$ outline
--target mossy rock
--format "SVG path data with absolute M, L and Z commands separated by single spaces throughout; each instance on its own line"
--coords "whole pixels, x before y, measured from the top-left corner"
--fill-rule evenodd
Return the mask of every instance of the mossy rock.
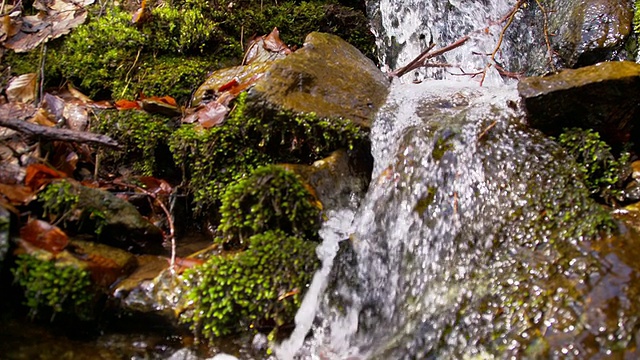
M 52 319 L 57 313 L 65 313 L 69 315 L 74 315 L 83 320 L 92 319 L 94 302 L 99 294 L 91 282 L 89 271 L 80 268 L 73 264 L 65 264 L 41 258 L 27 254 L 22 254 L 17 256 L 12 272 L 16 283 L 24 289 L 25 304 L 29 309 L 32 317 L 42 314 L 50 314 Z
M 309 240 L 318 240 L 318 232 L 320 225 L 320 210 L 314 197 L 294 173 L 276 165 L 271 165 L 257 168 L 249 177 L 230 185 L 227 189 L 222 199 L 222 204 L 220 208 L 221 218 L 219 229 L 221 236 L 218 240 L 222 241 L 229 248 L 242 248 L 247 246 L 246 241 L 252 236 L 270 230 L 279 230 L 288 236 L 294 236 Z
M 176 164 L 182 166 L 192 192 L 196 206 L 200 210 L 209 210 L 218 205 L 227 185 L 244 177 L 260 166 L 275 163 L 300 163 L 307 164 L 326 156 L 336 149 L 353 149 L 368 148 L 368 131 L 348 120 L 321 118 L 314 114 L 297 114 L 285 111 L 267 114 L 254 114 L 248 111 L 246 101 L 246 94 L 241 94 L 234 104 L 234 109 L 224 124 L 204 130 L 196 125 L 184 124 L 171 136 L 170 147 Z
M 204 338 L 210 340 L 217 336 L 264 327 L 274 328 L 292 323 L 304 295 L 305 290 L 320 263 L 315 254 L 316 243 L 289 236 L 277 231 L 270 231 L 247 238 L 248 249 L 211 257 L 206 263 L 186 271 L 185 275 L 191 283 L 188 296 L 194 305 L 194 311 L 183 314 L 183 321 L 191 324 L 193 330 Z
M 305 38 L 305 46 L 283 59 L 274 62 L 265 74 L 249 91 L 249 104 L 254 112 L 264 112 L 270 109 L 283 109 L 297 113 L 314 113 L 321 117 L 330 118 L 347 118 L 364 127 L 369 127 L 377 110 L 385 101 L 390 83 L 387 77 L 367 58 L 356 49 L 335 35 L 313 32 Z
M 86 187 L 76 183 L 65 180 L 57 180 L 48 185 L 38 196 L 44 207 L 45 215 L 61 221 L 66 232 L 95 235 L 99 241 L 118 247 L 139 251 L 143 249 L 153 252 L 161 251 L 162 231 L 143 217 L 132 204 L 104 190 Z
M 584 176 L 585 184 L 591 193 L 607 203 L 614 203 L 617 201 L 622 201 L 623 182 L 630 171 L 628 164 L 629 152 L 622 152 L 617 158 L 613 155 L 611 147 L 601 139 L 598 133 L 588 129 L 571 128 L 566 130 L 558 136 L 558 141 L 578 163 Z

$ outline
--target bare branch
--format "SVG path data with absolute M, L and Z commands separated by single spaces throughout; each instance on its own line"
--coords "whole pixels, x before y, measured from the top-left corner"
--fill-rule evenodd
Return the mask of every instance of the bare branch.
M 36 111 L 32 106 L 30 109 L 24 109 L 20 111 L 0 111 L 0 127 L 8 128 L 33 137 L 44 138 L 50 140 L 55 140 L 85 143 L 92 143 L 112 148 L 120 147 L 116 141 L 105 135 L 77 131 L 52 127 L 44 126 L 24 121 L 34 115 Z

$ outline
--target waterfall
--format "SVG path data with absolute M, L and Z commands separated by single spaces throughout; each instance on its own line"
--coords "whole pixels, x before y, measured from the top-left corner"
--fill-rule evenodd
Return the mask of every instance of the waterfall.
M 406 0 L 380 0 L 371 4 L 370 10 L 374 23 L 374 30 L 380 55 L 380 61 L 385 70 L 395 69 L 410 62 L 431 44 L 435 45 L 434 50 L 453 43 L 467 34 L 471 38 L 463 46 L 448 52 L 432 60 L 431 64 L 447 64 L 451 67 L 431 67 L 413 72 L 413 80 L 420 81 L 426 79 L 445 79 L 468 80 L 470 76 L 461 74 L 471 74 L 482 72 L 488 65 L 493 63 L 490 54 L 494 53 L 500 41 L 500 34 L 506 22 L 498 22 L 512 10 L 516 2 L 512 0 L 436 1 Z M 511 46 L 508 42 L 504 42 L 496 53 L 495 60 L 498 64 L 507 64 Z M 491 85 L 500 84 L 501 80 L 494 67 L 490 67 L 486 84 Z
M 319 251 L 324 264 L 314 279 L 296 319 L 297 326 L 292 336 L 276 349 L 278 359 L 308 358 L 333 359 L 384 357 L 381 344 L 391 344 L 408 332 L 415 331 L 431 314 L 448 305 L 452 297 L 460 297 L 471 288 L 471 282 L 455 289 L 447 278 L 462 279 L 468 276 L 455 258 L 463 257 L 474 258 L 473 251 L 465 241 L 455 246 L 455 239 L 466 236 L 475 236 L 484 243 L 483 233 L 496 228 L 494 223 L 478 223 L 470 231 L 467 225 L 483 212 L 500 211 L 489 193 L 481 160 L 475 154 L 474 141 L 484 126 L 488 126 L 482 115 L 496 106 L 506 108 L 507 104 L 517 102 L 515 91 L 507 87 L 491 91 L 485 86 L 502 86 L 504 82 L 493 66 L 491 56 L 498 44 L 503 24 L 496 22 L 513 8 L 513 1 L 447 1 L 381 0 L 373 15 L 383 67 L 388 70 L 406 64 L 434 42 L 436 50 L 466 35 L 471 37 L 467 44 L 432 60 L 453 66 L 421 69 L 406 77 L 412 82 L 426 81 L 422 85 L 405 84 L 407 80 L 395 82 L 387 103 L 374 123 L 371 136 L 375 166 L 370 190 L 357 213 L 333 214 L 323 230 L 324 241 Z M 413 127 L 423 122 L 416 111 L 429 111 L 420 106 L 424 97 L 431 97 L 434 102 L 447 102 L 441 107 L 452 114 L 463 108 L 474 108 L 471 120 L 457 128 L 431 129 L 442 138 L 434 143 L 432 134 L 410 134 L 424 131 Z M 349 233 L 359 261 L 357 269 L 351 269 L 357 285 L 339 279 L 327 288 L 339 241 L 349 238 Z M 416 141 L 402 150 L 407 160 L 416 154 L 426 154 L 412 159 L 414 164 L 396 164 L 399 145 L 408 135 Z M 443 160 L 428 156 L 449 140 L 457 155 Z M 507 62 L 509 44 L 503 43 L 495 61 Z M 478 87 L 479 76 L 463 75 L 487 70 L 483 88 Z M 415 211 L 418 206 L 432 213 L 426 218 Z M 485 196 L 480 207 L 477 197 L 478 192 Z M 304 340 L 309 330 L 313 331 L 313 338 Z M 514 117 L 513 110 L 507 110 L 505 117 Z M 435 343 L 437 332 L 430 332 Z M 413 259 L 408 265 L 407 256 Z

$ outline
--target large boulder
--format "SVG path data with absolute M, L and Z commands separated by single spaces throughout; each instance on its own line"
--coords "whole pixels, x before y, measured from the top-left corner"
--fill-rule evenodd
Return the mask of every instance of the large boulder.
M 389 81 L 385 75 L 366 57 L 355 48 L 337 36 L 314 32 L 306 37 L 304 47 L 291 54 L 282 60 L 275 62 L 249 92 L 249 101 L 259 106 L 275 107 L 301 113 L 314 113 L 320 117 L 339 117 L 349 119 L 367 127 L 375 113 L 384 101 L 388 92 Z
M 632 62 L 606 62 L 573 70 L 565 70 L 550 76 L 525 78 L 518 83 L 518 90 L 526 108 L 530 126 L 539 129 L 548 134 L 555 135 L 561 132 L 564 128 L 577 127 L 594 129 L 612 144 L 629 141 L 634 130 L 634 121 L 640 108 L 640 103 L 634 95 L 640 91 L 640 65 Z

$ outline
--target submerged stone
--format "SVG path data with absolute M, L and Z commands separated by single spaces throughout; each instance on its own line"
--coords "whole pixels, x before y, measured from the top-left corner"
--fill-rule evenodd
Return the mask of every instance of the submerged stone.
M 575 127 L 588 128 L 598 131 L 610 144 L 614 145 L 630 140 L 634 132 L 638 130 L 634 123 L 640 109 L 640 101 L 631 95 L 640 92 L 640 65 L 632 62 L 605 62 L 574 70 L 564 70 L 555 75 L 525 78 L 518 83 L 518 90 L 526 108 L 530 125 L 548 134 L 557 135 L 565 128 Z

